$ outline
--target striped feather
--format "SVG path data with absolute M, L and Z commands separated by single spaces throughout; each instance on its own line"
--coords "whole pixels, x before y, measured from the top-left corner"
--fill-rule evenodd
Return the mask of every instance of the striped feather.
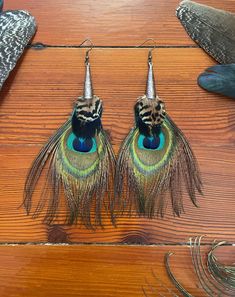
M 198 78 L 198 85 L 208 91 L 235 98 L 235 67 L 233 63 L 235 63 L 235 14 L 191 1 L 187 0 L 181 2 L 175 13 L 191 38 L 196 42 L 211 56 L 218 62 L 222 64 L 206 69 Z
M 0 12 L 0 89 L 7 78 L 10 72 L 15 66 L 18 60 L 22 54 L 26 46 L 34 34 L 36 30 L 36 25 L 34 17 L 26 11 L 20 10 Z M 0 4 L 0 8 L 2 8 L 2 1 Z
M 217 61 L 222 64 L 229 64 L 235 62 L 235 14 L 208 6 L 194 2 L 195 1 L 183 0 L 180 4 L 176 11 L 176 14 L 180 21 L 191 38 L 196 42 L 210 55 Z

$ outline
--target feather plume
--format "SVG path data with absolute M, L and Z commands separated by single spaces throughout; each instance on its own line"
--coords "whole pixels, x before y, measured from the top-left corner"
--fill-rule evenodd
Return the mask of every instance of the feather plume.
M 133 205 L 139 214 L 152 218 L 156 215 L 163 216 L 166 208 L 166 192 L 170 193 L 171 202 L 174 214 L 178 216 L 183 212 L 182 190 L 184 183 L 194 205 L 196 206 L 196 192 L 202 193 L 202 185 L 196 160 L 188 142 L 182 132 L 165 112 L 164 103 L 157 97 L 154 99 L 149 99 L 145 96 L 138 98 L 135 108 L 135 126 L 130 132 L 122 144 L 117 161 L 115 183 L 115 191 L 117 202 L 122 209 L 128 208 L 131 214 Z
M 41 198 L 34 213 L 34 217 L 38 216 L 46 203 L 48 204 L 44 222 L 50 224 L 57 217 L 61 193 L 65 195 L 67 210 L 67 216 L 66 223 L 71 224 L 76 223 L 78 219 L 88 228 L 92 228 L 98 226 L 102 226 L 101 210 L 104 205 L 111 210 L 111 201 L 109 195 L 106 202 L 105 196 L 109 191 L 111 184 L 115 159 L 108 135 L 103 129 L 101 124 L 102 102 L 97 96 L 93 96 L 93 98 L 88 100 L 83 97 L 78 98 L 72 117 L 52 136 L 34 161 L 27 177 L 24 194 L 24 205 L 28 213 L 30 213 L 33 193 L 47 161 L 49 165 L 44 191 L 42 191 Z M 95 218 L 92 218 L 91 213 L 93 209 L 95 213 Z
M 233 98 L 235 98 L 235 64 L 227 64 L 223 65 L 217 65 L 207 68 L 198 78 L 198 84 L 203 88 L 208 91 L 213 92 L 227 96 Z
M 210 55 L 218 62 L 226 65 L 217 65 L 206 69 L 198 78 L 198 84 L 200 86 L 208 91 L 220 94 L 233 98 L 235 98 L 235 63 L 235 38 L 235 14 L 191 1 L 187 0 L 181 2 L 175 13 L 191 38 L 196 42 Z
M 15 66 L 19 58 L 23 52 L 26 46 L 34 34 L 36 30 L 36 25 L 34 17 L 26 11 L 21 10 L 9 11 L 2 12 L 0 10 L 0 71 L 0 89 L 7 78 L 10 72 Z M 3 3 L 1 0 L 0 5 L 1 10 Z
M 180 4 L 176 11 L 176 14 L 180 21 L 191 38 L 196 42 L 210 55 L 217 61 L 222 64 L 226 64 L 235 63 L 235 14 L 208 6 L 204 5 L 188 0 L 183 0 Z

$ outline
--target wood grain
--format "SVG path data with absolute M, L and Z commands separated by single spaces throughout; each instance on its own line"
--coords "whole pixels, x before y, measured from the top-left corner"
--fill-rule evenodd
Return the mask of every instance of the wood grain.
M 185 194 L 184 199 L 186 213 L 180 218 L 173 217 L 169 207 L 164 219 L 149 220 L 142 218 L 124 216 L 118 220 L 117 229 L 111 225 L 108 217 L 104 213 L 104 228 L 93 231 L 78 225 L 66 226 L 61 220 L 50 226 L 44 225 L 41 217 L 33 219 L 20 208 L 26 174 L 33 159 L 47 139 L 70 115 L 76 97 L 82 93 L 84 74 L 84 61 L 85 49 L 66 48 L 28 49 L 8 79 L 0 93 L 0 297 L 53 297 L 88 296 L 92 297 L 119 296 L 143 296 L 142 286 L 148 291 L 149 296 L 156 296 L 156 290 L 167 296 L 171 296 L 153 276 L 153 272 L 169 287 L 178 294 L 166 275 L 163 259 L 166 252 L 171 251 L 175 253 L 171 261 L 173 270 L 178 279 L 195 297 L 204 296 L 192 267 L 189 247 L 184 245 L 190 236 L 208 234 L 203 243 L 210 243 L 215 238 L 235 243 L 235 230 L 234 226 L 235 208 L 234 157 L 235 139 L 234 135 L 235 107 L 233 100 L 217 95 L 210 94 L 199 88 L 196 82 L 199 72 L 216 63 L 199 48 L 165 48 L 154 51 L 154 63 L 158 92 L 166 104 L 168 112 L 190 141 L 199 162 L 204 182 L 204 196 L 199 199 L 200 208 L 196 209 Z M 155 38 L 158 46 L 191 46 L 195 44 L 188 36 L 175 15 L 179 0 L 116 1 L 104 0 L 53 0 L 7 0 L 3 9 L 27 9 L 37 18 L 38 30 L 32 42 L 41 42 L 45 44 L 71 46 L 80 44 L 84 39 L 91 38 L 96 46 L 137 46 L 149 37 Z M 147 49 L 124 49 L 101 48 L 92 50 L 90 55 L 95 93 L 102 98 L 104 105 L 103 124 L 111 133 L 113 146 L 116 154 L 122 141 L 133 124 L 133 106 L 137 97 L 143 94 L 145 86 Z M 234 0 L 200 0 L 199 2 L 235 13 Z M 228 264 L 234 263 L 234 246 L 220 248 L 217 255 Z M 36 189 L 34 200 L 39 199 L 40 189 Z M 206 252 L 210 246 L 203 246 L 202 250 Z M 154 286 L 152 292 L 148 284 Z M 75 243 L 87 243 L 82 246 Z
M 0 138 L 1 144 L 42 144 L 47 140 L 49 135 L 63 123 L 69 116 L 77 96 L 82 94 L 84 75 L 84 61 L 85 51 L 80 49 L 47 49 L 43 50 L 28 50 L 22 60 L 20 65 L 11 75 L 1 94 L 1 133 Z M 201 49 L 158 49 L 154 54 L 155 71 L 156 75 L 158 92 L 161 98 L 165 101 L 168 112 L 175 121 L 179 125 L 194 144 L 213 146 L 234 146 L 234 106 L 232 100 L 208 93 L 198 87 L 196 81 L 198 76 L 205 68 L 215 63 Z M 103 124 L 105 128 L 111 131 L 115 148 L 116 150 L 133 123 L 133 107 L 137 97 L 143 94 L 145 90 L 147 67 L 147 49 L 94 49 L 91 55 L 93 82 L 96 94 L 103 100 L 104 106 Z M 210 132 L 216 129 L 216 133 Z
M 178 292 L 171 283 L 166 274 L 163 261 L 165 253 L 171 250 L 176 254 L 171 258 L 171 267 L 179 281 L 184 285 L 191 294 L 196 297 L 201 297 L 206 296 L 200 287 L 192 266 L 189 247 L 150 247 L 124 246 L 120 247 L 106 246 L 93 246 L 1 246 L 0 249 L 0 291 L 1 297 L 37 297 L 52 296 L 60 297 L 65 296 L 87 296 L 91 297 L 106 296 L 133 296 L 137 297 L 144 296 L 142 289 L 143 286 L 150 296 L 160 296 L 157 294 L 153 294 L 148 284 L 152 286 L 155 293 L 160 292 L 166 296 L 172 296 L 165 288 L 161 286 L 159 281 L 154 277 L 153 273 L 159 277 L 163 283 L 176 293 Z M 231 263 L 234 259 L 234 247 L 222 247 L 218 253 L 219 260 Z M 203 255 L 208 250 L 208 246 L 202 248 Z
M 63 226 L 60 221 L 56 226 L 46 226 L 41 223 L 41 218 L 35 220 L 26 216 L 24 210 L 19 208 L 22 200 L 25 177 L 32 161 L 43 144 L 48 138 L 67 118 L 71 112 L 76 97 L 82 93 L 84 73 L 84 49 L 55 49 L 35 50 L 29 49 L 22 59 L 20 65 L 11 75 L 1 93 L 0 161 L 3 169 L 0 174 L 0 242 L 59 242 L 140 243 L 144 244 L 161 243 L 179 243 L 186 242 L 189 236 L 204 233 L 234 242 L 235 238 L 234 227 L 234 190 L 234 175 L 235 171 L 234 160 L 234 136 L 235 106 L 233 100 L 205 92 L 196 85 L 197 74 L 214 63 L 201 49 L 160 49 L 154 52 L 154 62 L 159 96 L 165 100 L 168 112 L 190 140 L 198 159 L 203 177 L 205 195 L 199 200 L 200 208 L 196 209 L 185 194 L 184 200 L 186 213 L 180 218 L 174 218 L 169 207 L 165 218 L 152 220 L 124 217 L 119 219 L 117 228 L 112 227 L 108 218 L 104 214 L 105 230 L 90 231 L 78 226 Z M 94 49 L 91 54 L 92 75 L 95 93 L 101 97 L 105 108 L 103 118 L 104 127 L 111 132 L 113 144 L 116 154 L 122 141 L 133 124 L 133 105 L 136 100 L 145 90 L 147 49 Z M 39 196 L 39 191 L 35 192 L 35 201 Z
M 33 41 L 56 45 L 60 44 L 67 45 L 77 45 L 87 38 L 91 38 L 96 45 L 131 45 L 136 46 L 143 42 L 146 38 L 150 37 L 155 38 L 158 45 L 192 45 L 194 43 L 188 36 L 175 15 L 175 10 L 180 1 L 176 0 L 157 0 L 159 1 L 151 0 L 146 1 L 134 0 L 121 0 L 117 1 L 103 0 L 99 1 L 91 0 L 57 0 L 56 2 L 52 0 L 43 0 L 35 2 L 34 0 L 7 0 L 5 4 L 5 9 L 25 9 L 31 12 L 36 18 L 38 25 L 38 31 Z M 216 0 L 200 0 L 200 3 L 210 5 L 222 9 L 235 12 L 234 0 L 226 0 L 222 1 Z

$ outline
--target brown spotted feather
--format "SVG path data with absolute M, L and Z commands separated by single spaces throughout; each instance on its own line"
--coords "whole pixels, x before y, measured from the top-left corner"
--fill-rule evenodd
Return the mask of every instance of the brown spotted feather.
M 161 125 L 163 122 L 166 114 L 165 110 L 165 106 L 164 102 L 160 100 L 161 99 L 157 96 L 154 100 L 152 99 L 148 99 L 145 94 L 144 96 L 139 97 L 135 106 L 135 108 L 138 113 L 138 115 L 146 125 L 148 125 L 150 128 L 156 125 Z
M 91 122 L 100 117 L 101 117 L 102 113 L 102 100 L 98 98 L 100 97 L 95 96 L 94 95 L 92 99 L 86 99 L 83 96 L 79 97 L 78 98 L 75 107 L 75 113 L 78 119 L 85 122 Z

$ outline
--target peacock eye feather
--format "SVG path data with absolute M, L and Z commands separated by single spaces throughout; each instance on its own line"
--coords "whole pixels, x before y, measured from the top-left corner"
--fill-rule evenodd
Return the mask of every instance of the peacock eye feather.
M 138 140 L 138 147 L 139 149 L 150 150 L 162 150 L 164 146 L 165 141 L 165 137 L 163 133 L 161 131 L 158 135 L 150 136 L 145 136 L 141 134 L 139 135 Z
M 67 143 L 68 148 L 73 151 L 80 153 L 94 153 L 97 149 L 97 145 L 96 141 L 94 137 L 90 137 L 86 138 L 78 137 L 73 133 L 71 133 L 68 138 Z
M 93 142 L 91 138 L 83 139 L 85 138 L 75 138 L 73 142 L 73 149 L 79 152 L 86 153 L 90 152 L 93 146 Z

